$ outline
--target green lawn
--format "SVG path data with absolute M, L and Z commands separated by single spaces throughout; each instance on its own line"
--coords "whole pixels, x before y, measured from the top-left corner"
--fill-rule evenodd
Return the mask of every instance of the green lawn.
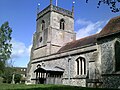
M 40 85 L 42 84 L 36 85 L 32 85 L 18 84 L 0 84 L 0 90 L 107 90 L 105 89 L 91 88 L 85 88 L 73 86 L 57 85 Z M 109 90 L 117 90 L 115 89 L 106 89 Z

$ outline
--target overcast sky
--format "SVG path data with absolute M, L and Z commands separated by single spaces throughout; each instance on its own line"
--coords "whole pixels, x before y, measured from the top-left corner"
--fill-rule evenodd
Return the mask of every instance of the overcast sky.
M 40 11 L 49 5 L 49 0 L 0 0 L 0 25 L 6 21 L 8 21 L 13 31 L 12 36 L 12 38 L 13 50 L 11 59 L 14 66 L 19 66 L 26 67 L 29 61 L 30 47 L 31 49 L 32 43 L 32 38 L 33 34 L 36 30 L 36 16 L 37 4 L 40 3 Z M 87 4 L 86 5 L 85 0 L 74 0 L 75 1 L 75 22 L 75 28 L 74 26 L 75 31 L 77 34 L 77 39 L 97 33 L 102 29 L 111 18 L 116 16 L 120 15 L 120 12 L 116 13 L 112 13 L 106 5 L 101 5 L 99 9 L 97 7 L 97 1 L 99 0 L 89 0 L 89 3 Z M 58 6 L 64 8 L 68 10 L 71 10 L 72 8 L 72 0 L 58 0 Z M 55 1 L 57 0 L 53 0 L 53 4 L 55 4 Z

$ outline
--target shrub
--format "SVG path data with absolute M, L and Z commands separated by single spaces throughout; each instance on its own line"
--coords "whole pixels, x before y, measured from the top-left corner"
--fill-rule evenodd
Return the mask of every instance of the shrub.
M 3 83 L 3 79 L 4 78 L 0 77 L 0 84 Z

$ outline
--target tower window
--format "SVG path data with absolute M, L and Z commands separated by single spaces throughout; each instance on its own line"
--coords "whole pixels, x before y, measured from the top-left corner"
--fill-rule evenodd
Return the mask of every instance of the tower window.
M 116 41 L 115 44 L 115 69 L 116 71 L 120 71 L 120 42 Z
M 40 42 L 42 42 L 42 37 L 40 37 Z
M 42 30 L 46 29 L 45 28 L 45 22 L 46 21 L 42 20 Z
M 86 73 L 86 65 L 85 58 L 81 57 L 80 57 L 76 60 L 77 64 L 77 75 L 85 75 Z
M 60 29 L 64 30 L 65 28 L 65 23 L 64 19 L 61 19 L 60 22 Z

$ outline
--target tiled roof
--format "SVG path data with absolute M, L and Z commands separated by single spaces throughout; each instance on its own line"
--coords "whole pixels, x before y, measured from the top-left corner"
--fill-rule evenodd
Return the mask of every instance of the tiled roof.
M 88 45 L 94 45 L 96 42 L 96 38 L 98 34 L 94 34 L 96 35 L 87 36 L 89 37 L 82 38 L 78 40 L 74 40 L 74 41 L 68 43 L 59 50 L 58 53 L 70 50 L 83 46 Z
M 98 36 L 98 38 L 103 37 L 116 33 L 120 32 L 120 16 L 113 18 L 107 23 L 107 24 L 101 31 Z

